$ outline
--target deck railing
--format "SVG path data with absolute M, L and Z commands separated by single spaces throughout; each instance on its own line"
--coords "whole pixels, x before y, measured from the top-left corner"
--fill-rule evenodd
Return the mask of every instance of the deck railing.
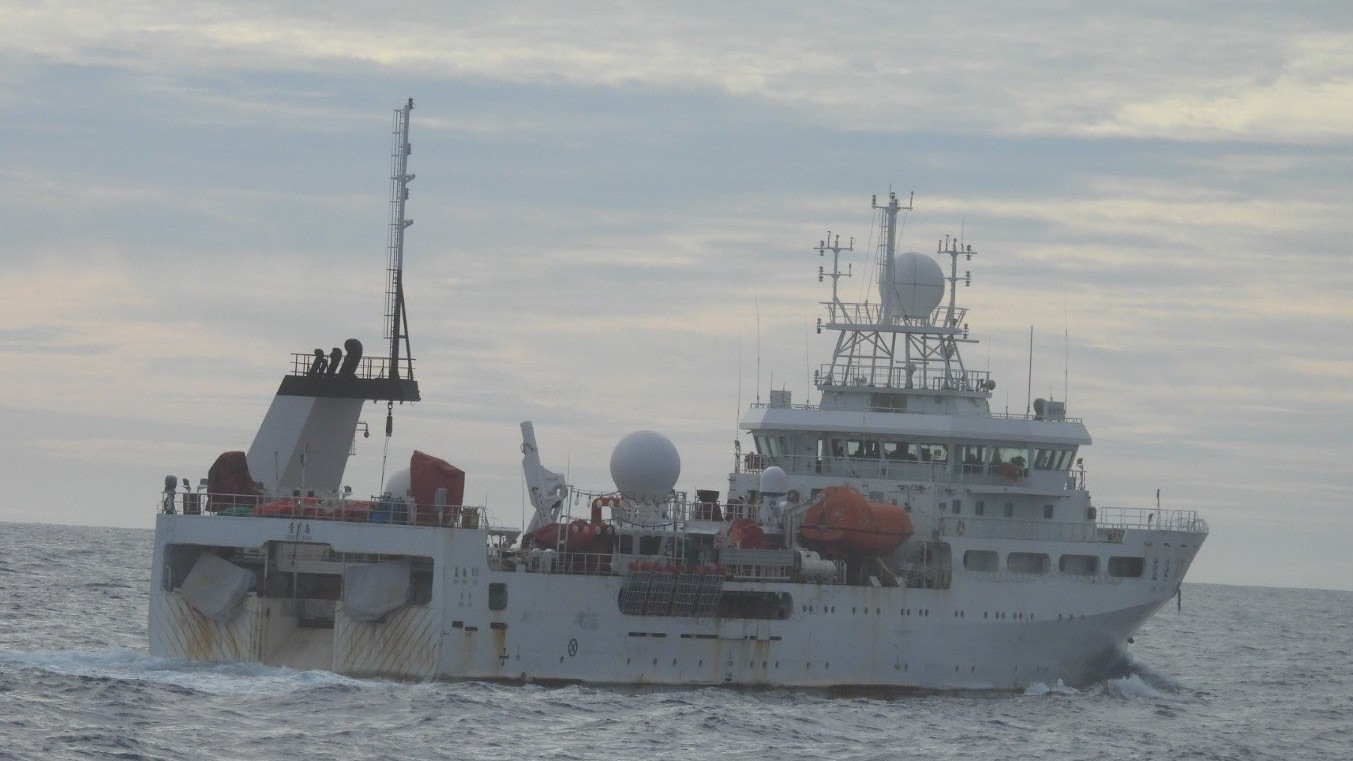
M 479 528 L 483 514 L 483 507 L 456 505 L 417 505 L 400 500 L 373 498 L 367 500 L 290 496 L 280 497 L 183 491 L 162 493 L 158 507 L 159 512 L 221 518 L 258 517 L 336 521 L 358 523 Z
M 1116 529 L 1139 529 L 1188 532 L 1205 534 L 1209 532 L 1208 524 L 1200 517 L 1196 511 L 1152 508 L 1134 508 L 1103 507 L 1097 508 L 1099 527 Z

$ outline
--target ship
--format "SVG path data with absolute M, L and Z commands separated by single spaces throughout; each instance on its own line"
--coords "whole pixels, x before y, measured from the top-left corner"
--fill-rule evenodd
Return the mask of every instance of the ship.
M 417 451 L 383 482 L 383 494 L 360 498 L 342 480 L 366 403 L 385 403 L 387 453 L 395 407 L 419 402 L 402 285 L 412 99 L 394 113 L 385 337 L 389 345 L 370 355 L 356 338 L 332 349 L 295 354 L 249 450 L 223 452 L 196 485 L 169 475 L 157 504 L 148 631 L 150 653 L 173 660 L 253 663 L 401 680 L 496 680 L 541 684 L 701 685 L 942 690 L 1021 690 L 1036 684 L 1088 685 L 1120 667 L 1134 632 L 1176 594 L 1209 529 L 1195 510 L 1099 506 L 1091 500 L 1082 453 L 1092 438 L 1062 400 L 1030 400 L 1025 414 L 993 411 L 991 373 L 965 365 L 963 351 L 975 343 L 956 291 L 971 284 L 972 245 L 952 235 L 939 240 L 934 255 L 898 250 L 898 217 L 914 205 L 892 193 L 870 202 L 878 227 L 876 298 L 841 300 L 842 261 L 855 247 L 831 233 L 817 244 L 819 282 L 832 281 L 818 332 L 836 337 L 830 361 L 816 371 L 817 404 L 795 402 L 784 388 L 748 405 L 725 489 L 676 490 L 682 460 L 671 439 L 640 429 L 618 441 L 609 463 L 614 487 L 580 488 L 549 467 L 531 421 L 520 424 L 522 477 L 533 514 L 524 527 L 491 526 L 485 507 L 464 503 L 465 472 L 436 454 Z

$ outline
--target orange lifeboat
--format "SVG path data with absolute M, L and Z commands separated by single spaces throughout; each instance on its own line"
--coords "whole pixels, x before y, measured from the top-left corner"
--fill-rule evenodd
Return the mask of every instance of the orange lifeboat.
M 851 487 L 838 485 L 824 488 L 818 498 L 805 512 L 800 530 L 802 540 L 831 554 L 862 554 L 880 556 L 890 554 L 913 534 L 914 530 L 909 515 L 901 508 L 893 504 L 871 502 L 862 494 Z

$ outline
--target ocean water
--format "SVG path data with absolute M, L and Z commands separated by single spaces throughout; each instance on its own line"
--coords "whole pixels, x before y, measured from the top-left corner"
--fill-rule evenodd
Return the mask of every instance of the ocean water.
M 152 539 L 150 531 L 0 523 L 0 759 L 504 759 L 1012 759 L 1353 759 L 1353 593 L 1185 584 L 1182 611 L 1165 608 L 1136 636 L 1125 673 L 1083 690 L 1043 684 L 1017 694 L 840 695 L 785 690 L 548 688 L 475 682 L 411 684 L 247 665 L 187 664 L 151 658 L 146 651 L 147 584 Z

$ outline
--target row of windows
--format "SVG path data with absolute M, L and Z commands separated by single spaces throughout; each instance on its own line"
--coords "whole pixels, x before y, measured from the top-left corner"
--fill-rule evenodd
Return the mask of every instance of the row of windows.
M 758 453 L 771 457 L 784 457 L 802 455 L 823 458 L 845 458 L 947 464 L 951 458 L 951 444 L 873 439 L 868 438 L 806 437 L 791 435 L 755 435 L 754 439 Z M 953 446 L 967 473 L 1002 472 L 1005 465 L 1026 471 L 1032 462 L 1033 469 L 1051 471 L 1069 469 L 1075 454 L 1075 448 L 1046 448 L 1032 449 L 1020 446 L 996 446 L 965 444 Z
M 1014 501 L 1005 501 L 1001 509 L 997 512 L 988 513 L 986 502 L 982 500 L 975 500 L 972 509 L 972 514 L 976 516 L 999 515 L 1009 518 L 1014 516 Z M 955 515 L 962 515 L 964 511 L 963 500 L 955 499 L 948 503 L 948 511 Z M 1051 520 L 1054 516 L 1054 506 L 1049 503 L 1042 506 L 1043 519 Z M 940 512 L 944 512 L 947 504 L 941 501 L 939 505 Z
M 1006 557 L 1006 569 L 1011 572 L 1026 574 L 1046 574 L 1050 572 L 1051 560 L 1049 555 L 1041 553 L 1011 552 Z M 1062 574 L 1092 576 L 1100 572 L 1100 557 L 1094 555 L 1064 554 L 1058 557 L 1058 570 Z M 965 570 L 976 572 L 995 572 L 1000 570 L 1000 553 L 988 550 L 969 550 L 964 553 L 963 563 Z M 1144 557 L 1114 556 L 1108 559 L 1107 572 L 1110 577 L 1125 578 L 1138 578 L 1142 576 L 1144 565 Z

